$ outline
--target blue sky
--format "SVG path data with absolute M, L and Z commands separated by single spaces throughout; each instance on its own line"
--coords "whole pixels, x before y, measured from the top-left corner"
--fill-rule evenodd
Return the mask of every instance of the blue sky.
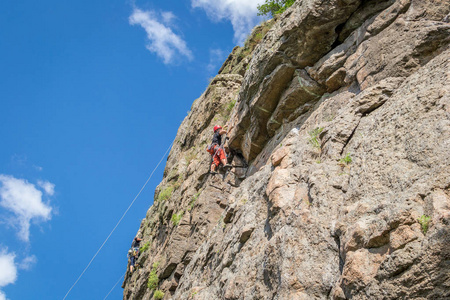
M 244 40 L 250 29 L 260 21 L 256 16 L 256 6 L 264 0 L 194 0 L 140 1 L 119 0 L 84 1 L 42 0 L 0 1 L 0 300 L 62 299 L 96 252 L 138 192 L 174 138 L 193 101 L 200 96 L 233 47 Z M 164 163 L 157 171 L 145 189 L 87 271 L 66 299 L 103 299 L 126 268 L 126 253 L 146 211 L 152 205 L 154 189 L 162 177 Z M 122 289 L 118 286 L 107 299 L 122 299 Z

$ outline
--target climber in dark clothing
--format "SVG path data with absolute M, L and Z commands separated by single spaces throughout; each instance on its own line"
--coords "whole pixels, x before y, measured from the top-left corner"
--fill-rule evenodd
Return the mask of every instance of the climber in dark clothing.
M 140 242 L 143 240 L 137 237 L 135 237 L 132 243 L 131 248 L 139 248 L 140 246 Z
M 230 166 L 227 162 L 227 158 L 224 150 L 222 144 L 222 135 L 228 133 L 224 130 L 223 130 L 221 126 L 217 125 L 214 128 L 214 133 L 211 145 L 209 146 L 207 150 L 212 156 L 213 160 L 211 165 L 210 172 L 212 174 L 217 174 L 216 170 L 218 166 L 219 166 L 221 162 L 225 167 L 230 167 Z
M 141 238 L 135 237 L 133 240 L 131 247 L 131 248 L 128 253 L 128 256 L 130 260 L 130 273 L 132 273 L 136 263 L 136 261 L 139 255 L 139 251 L 140 243 L 142 240 Z

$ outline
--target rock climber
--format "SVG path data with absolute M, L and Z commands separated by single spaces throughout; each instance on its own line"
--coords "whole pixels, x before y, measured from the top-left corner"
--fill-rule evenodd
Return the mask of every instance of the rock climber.
M 133 240 L 131 247 L 131 248 L 128 252 L 128 256 L 130 260 L 130 273 L 132 273 L 136 263 L 136 261 L 139 255 L 139 251 L 140 243 L 142 240 L 143 239 L 139 238 L 136 236 Z
M 211 146 L 208 146 L 207 150 L 212 156 L 212 161 L 210 169 L 210 174 L 217 174 L 216 170 L 218 166 L 222 163 L 225 169 L 232 166 L 227 163 L 227 159 L 222 143 L 222 136 L 228 132 L 221 127 L 222 126 L 216 125 L 213 130 L 214 130 L 214 134 L 212 140 Z M 224 126 L 225 128 L 228 126 Z

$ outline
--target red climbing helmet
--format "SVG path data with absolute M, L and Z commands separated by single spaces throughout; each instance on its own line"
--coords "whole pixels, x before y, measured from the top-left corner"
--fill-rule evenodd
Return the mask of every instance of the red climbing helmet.
M 215 133 L 218 129 L 222 129 L 222 127 L 218 125 L 214 126 L 214 131 Z

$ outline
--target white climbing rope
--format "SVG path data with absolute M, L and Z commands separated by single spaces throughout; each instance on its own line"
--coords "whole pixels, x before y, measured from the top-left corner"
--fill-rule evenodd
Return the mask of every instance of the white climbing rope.
M 167 150 L 155 168 L 150 175 L 147 180 L 142 187 L 139 192 L 128 207 L 124 213 L 110 233 L 90 261 L 79 277 L 68 291 L 64 297 L 63 300 L 65 300 L 71 291 L 75 286 L 90 266 L 93 261 L 111 236 L 120 223 L 136 200 L 144 189 L 156 170 L 159 166 L 171 148 L 175 140 L 172 142 Z
M 119 278 L 119 279 L 108 293 L 104 298 L 103 300 L 106 300 L 107 298 L 110 294 L 115 288 L 120 281 L 121 281 L 124 276 L 125 276 L 126 272 Z

